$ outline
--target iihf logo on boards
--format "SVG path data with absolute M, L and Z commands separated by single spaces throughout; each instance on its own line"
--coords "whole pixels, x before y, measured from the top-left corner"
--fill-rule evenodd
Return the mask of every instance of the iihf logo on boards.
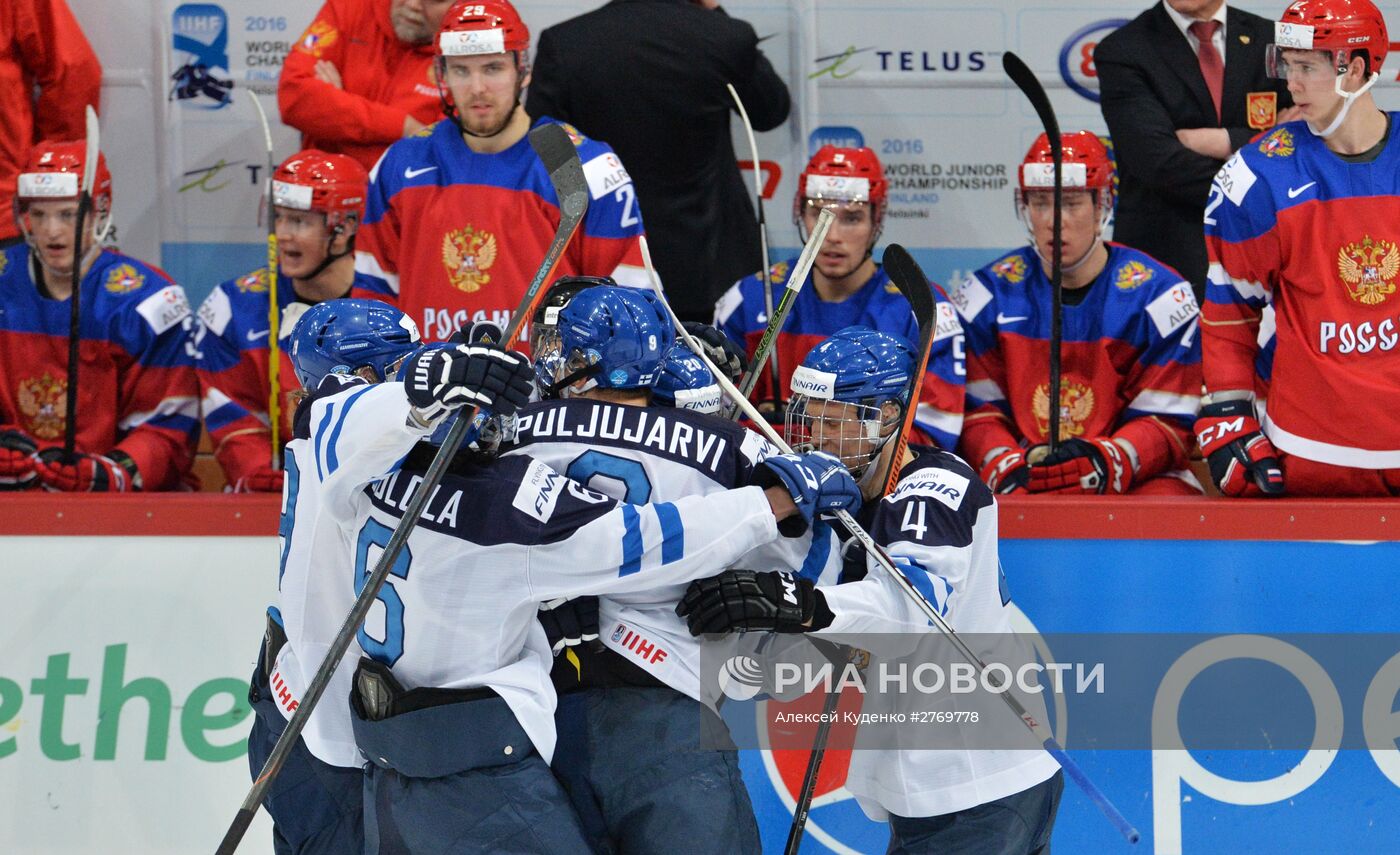
M 172 76 L 172 87 L 169 97 L 195 109 L 219 109 L 231 103 L 232 80 L 228 78 L 229 69 L 227 16 L 223 8 L 213 4 L 183 4 L 174 10 L 172 21 L 174 64 L 178 68 Z

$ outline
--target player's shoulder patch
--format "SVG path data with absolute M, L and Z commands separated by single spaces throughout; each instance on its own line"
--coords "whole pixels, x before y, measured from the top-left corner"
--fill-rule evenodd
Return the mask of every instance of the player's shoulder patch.
M 556 120 L 556 122 L 566 133 L 572 143 L 577 147 L 581 147 L 588 142 L 592 142 L 590 139 L 570 123 Z
M 260 268 L 234 280 L 233 284 L 239 293 L 267 293 L 269 289 L 269 281 L 267 268 Z
M 1257 150 L 1267 157 L 1274 158 L 1289 158 L 1296 152 L 1296 142 L 1293 131 L 1290 127 L 1284 126 L 1276 129 L 1259 140 L 1256 146 Z
M 993 262 L 985 268 L 991 276 L 1002 280 L 1010 284 L 1019 284 L 1025 280 L 1028 272 L 1028 265 L 1024 254 L 1020 251 L 1015 251 Z
M 103 287 L 106 292 L 119 295 L 131 293 L 140 289 L 145 285 L 147 276 L 133 264 L 125 262 L 110 266 L 104 278 Z
M 963 320 L 970 322 L 979 315 L 982 311 L 993 299 L 993 295 L 991 291 L 978 275 L 974 273 L 968 275 L 952 292 L 949 296 L 949 300 Z
M 1173 285 L 1148 303 L 1146 310 L 1160 336 L 1165 338 L 1198 316 L 1199 310 L 1194 293 L 1189 283 L 1181 281 Z
M 1242 206 L 1246 196 L 1258 180 L 1258 176 L 1249 164 L 1243 150 L 1234 153 L 1226 162 L 1217 173 L 1213 183 L 1236 207 Z
M 201 304 L 197 313 L 197 317 L 200 323 L 214 335 L 222 337 L 233 315 L 231 302 L 227 293 L 222 286 L 213 289 Z
M 511 505 L 518 510 L 542 523 L 548 522 L 552 515 L 565 486 L 565 477 L 544 463 L 531 459 L 519 483 Z
M 792 266 L 792 262 L 785 260 L 773 263 L 770 268 L 769 273 L 769 282 L 786 283 Z M 759 274 L 755 272 L 754 277 L 756 281 L 759 277 Z
M 185 292 L 178 284 L 170 283 L 141 300 L 137 305 L 137 312 L 147 323 L 155 335 L 159 336 L 182 322 L 192 314 Z
M 951 302 L 940 299 L 935 305 L 935 328 L 932 341 L 937 342 L 963 333 L 962 326 L 958 319 L 956 310 Z
M 910 497 L 925 497 L 934 499 L 955 511 L 959 510 L 969 492 L 971 480 L 968 476 L 941 466 L 926 466 L 917 469 L 901 478 L 895 490 L 885 500 L 895 504 Z
M 621 187 L 631 184 L 632 180 L 616 153 L 609 150 L 598 154 L 583 162 L 583 171 L 593 200 L 598 200 L 611 195 Z

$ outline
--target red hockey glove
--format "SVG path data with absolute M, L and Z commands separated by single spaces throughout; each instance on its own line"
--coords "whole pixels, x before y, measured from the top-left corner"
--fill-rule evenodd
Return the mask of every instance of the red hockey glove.
M 35 486 L 37 461 L 33 458 L 38 448 L 37 443 L 23 431 L 11 426 L 0 427 L 0 491 L 12 491 L 28 489 Z
M 1090 439 L 1072 438 L 1061 443 L 1053 453 L 1031 465 L 1027 488 L 1031 493 L 1060 492 L 1098 494 L 1127 492 L 1133 481 L 1133 469 L 1129 456 L 1122 447 L 1109 438 L 1099 437 Z
M 1198 441 L 1208 463 L 1213 480 L 1223 495 L 1235 497 L 1279 496 L 1285 492 L 1282 469 L 1277 452 L 1265 436 L 1249 401 L 1239 399 L 1204 404 L 1194 426 Z
M 232 488 L 232 492 L 239 493 L 261 492 L 266 493 L 281 493 L 283 486 L 284 472 L 280 470 L 274 470 L 267 466 L 254 471 L 237 480 Z
M 62 448 L 53 447 L 41 451 L 36 457 L 38 479 L 45 490 L 56 492 L 123 492 L 140 488 L 134 464 L 124 452 L 114 451 L 106 455 L 75 453 L 71 460 L 66 460 Z
M 1004 448 L 993 451 L 994 456 L 981 468 L 980 477 L 994 493 L 1005 494 L 1025 491 L 1030 472 L 1024 453 L 1021 449 Z

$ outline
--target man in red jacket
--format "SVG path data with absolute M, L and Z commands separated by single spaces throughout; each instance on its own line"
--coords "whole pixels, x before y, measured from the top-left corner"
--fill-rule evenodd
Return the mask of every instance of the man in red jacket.
M 0 123 L 0 248 L 17 241 L 20 233 L 10 213 L 17 177 L 33 146 L 42 139 L 73 140 L 85 137 L 84 110 L 86 104 L 98 109 L 101 72 L 100 64 L 64 0 L 11 0 L 0 5 L 0 116 L 5 117 Z
M 440 118 L 441 107 L 433 70 L 433 39 L 452 0 L 328 0 L 286 57 L 279 82 L 278 100 L 282 121 L 302 132 L 302 148 L 349 155 L 370 170 L 388 145 Z

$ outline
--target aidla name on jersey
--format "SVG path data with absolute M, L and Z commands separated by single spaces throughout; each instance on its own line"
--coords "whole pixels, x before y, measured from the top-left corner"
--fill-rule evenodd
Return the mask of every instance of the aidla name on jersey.
M 1330 348 L 1341 354 L 1349 354 L 1355 352 L 1365 354 L 1377 349 L 1383 352 L 1391 351 L 1400 341 L 1400 334 L 1393 319 L 1388 318 L 1374 325 L 1370 321 L 1354 324 L 1347 322 L 1340 323 L 1329 321 L 1320 322 L 1318 330 L 1319 353 L 1328 353 Z
M 422 476 L 416 475 L 400 480 L 401 471 L 394 473 L 374 483 L 369 489 L 376 500 L 401 512 L 406 510 L 409 500 L 422 481 Z M 420 514 L 421 519 L 441 525 L 455 527 L 463 493 L 459 490 L 444 491 L 443 486 L 437 485 Z
M 572 422 L 568 408 L 558 407 L 520 415 L 516 421 L 516 435 L 522 441 L 529 439 L 538 440 L 588 439 L 613 440 L 650 447 L 660 452 L 699 463 L 715 473 L 728 446 L 728 440 L 723 437 L 668 418 L 654 410 L 616 405 L 591 407 L 587 421 Z

